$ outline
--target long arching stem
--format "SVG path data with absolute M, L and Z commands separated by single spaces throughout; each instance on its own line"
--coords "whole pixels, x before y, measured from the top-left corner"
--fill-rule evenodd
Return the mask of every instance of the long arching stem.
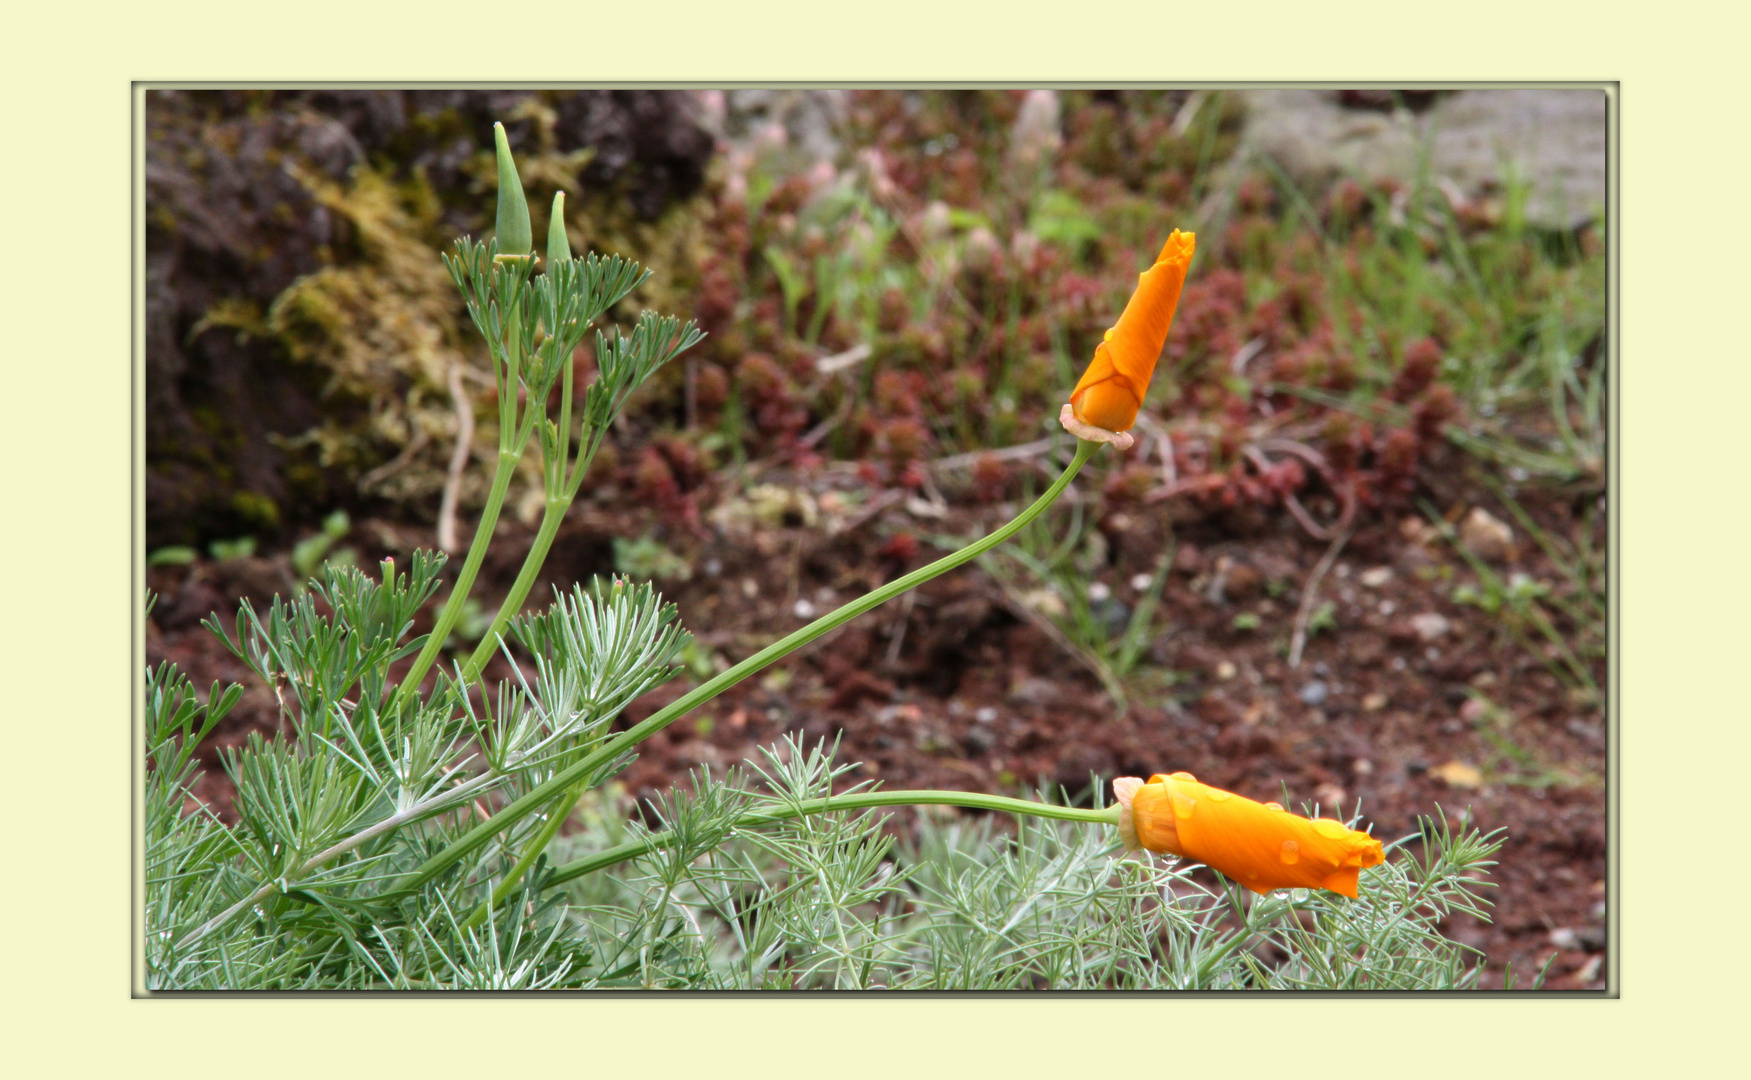
M 751 829 L 808 815 L 836 811 L 851 811 L 882 807 L 916 805 L 949 805 L 1099 825 L 1117 825 L 1119 808 L 1087 809 L 1059 806 L 988 794 L 940 790 L 866 792 L 804 801 L 789 807 L 747 815 L 735 821 L 735 829 Z M 548 888 L 673 845 L 675 837 L 671 831 L 616 846 L 556 868 L 541 884 Z
M 1058 479 L 1036 501 L 1005 525 L 963 548 L 844 605 L 737 664 L 606 743 L 496 812 L 491 819 L 474 827 L 413 871 L 408 879 L 385 896 L 395 897 L 412 893 L 507 828 L 550 803 L 552 812 L 568 816 L 576 799 L 568 798 L 560 803 L 556 798 L 605 768 L 654 733 L 768 665 L 886 601 L 975 558 L 1013 536 L 1055 501 L 1101 444 L 1079 439 L 1075 456 Z M 501 899 L 540 853 L 527 849 L 493 895 Z

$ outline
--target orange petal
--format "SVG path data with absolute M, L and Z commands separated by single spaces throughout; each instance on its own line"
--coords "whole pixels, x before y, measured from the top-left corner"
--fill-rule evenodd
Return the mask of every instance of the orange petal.
M 1345 895 L 1353 899 L 1358 896 L 1359 884 L 1358 878 L 1359 872 L 1354 866 L 1341 868 L 1328 875 L 1321 883 L 1322 888 Z
M 1140 275 L 1138 286 L 1105 342 L 1111 348 L 1113 365 L 1132 382 L 1141 397 L 1145 394 L 1171 325 L 1195 244 L 1195 234 L 1175 230 L 1168 239 L 1154 265 Z
M 1079 387 L 1070 398 L 1075 417 L 1084 423 L 1109 431 L 1122 432 L 1133 426 L 1142 399 L 1127 381 L 1117 374 Z

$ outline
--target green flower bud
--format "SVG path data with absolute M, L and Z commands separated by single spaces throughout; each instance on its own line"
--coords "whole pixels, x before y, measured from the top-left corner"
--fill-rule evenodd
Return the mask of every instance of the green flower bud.
M 496 225 L 499 253 L 503 255 L 524 255 L 532 252 L 533 246 L 530 216 L 522 185 L 516 169 L 503 125 L 495 122 L 494 130 L 499 182 Z
M 564 219 L 564 191 L 555 192 L 548 233 L 547 246 L 547 260 L 550 268 L 562 260 L 566 260 L 571 257 Z

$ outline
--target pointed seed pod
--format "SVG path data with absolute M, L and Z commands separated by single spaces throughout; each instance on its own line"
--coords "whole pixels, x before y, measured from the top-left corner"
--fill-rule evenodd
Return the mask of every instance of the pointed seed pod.
M 550 268 L 563 260 L 569 260 L 571 256 L 564 218 L 564 191 L 555 192 L 548 233 L 546 257 Z
M 533 252 L 532 228 L 526 199 L 502 123 L 495 123 L 494 130 L 499 186 L 498 190 L 496 230 L 500 255 L 523 255 Z

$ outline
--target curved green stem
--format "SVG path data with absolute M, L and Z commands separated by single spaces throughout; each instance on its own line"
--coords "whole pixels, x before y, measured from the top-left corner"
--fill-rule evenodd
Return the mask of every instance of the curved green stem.
M 385 894 L 386 899 L 412 893 L 499 833 L 607 766 L 649 736 L 764 667 L 886 601 L 975 558 L 1013 536 L 1054 502 L 1101 444 L 1079 440 L 1075 456 L 1063 473 L 1035 502 L 1008 523 L 972 544 L 848 603 L 742 661 L 596 749 L 504 807 L 489 820 L 474 827 L 411 872 L 408 881 Z M 539 852 L 527 849 L 508 875 L 513 881 L 528 869 Z M 559 808 L 561 818 L 570 814 L 570 802 Z
M 489 911 L 505 901 L 525 872 L 558 834 L 564 823 L 568 819 L 585 789 L 580 783 L 556 799 L 541 830 L 529 841 L 529 845 L 512 869 L 492 891 L 489 899 L 482 902 L 462 925 L 463 930 L 477 927 L 486 920 Z
M 500 639 L 511 619 L 519 611 L 543 565 L 571 502 L 569 498 L 557 501 L 549 497 L 535 539 L 519 573 L 489 628 L 461 670 L 464 681 L 476 678 L 494 652 L 498 649 Z
M 779 810 L 746 815 L 734 822 L 734 829 L 751 829 L 812 814 L 904 805 L 950 805 L 1098 825 L 1118 825 L 1119 805 L 1097 810 L 1066 807 L 980 793 L 936 790 L 867 792 L 809 800 Z M 666 832 L 613 847 L 559 867 L 541 883 L 545 889 L 597 871 L 672 846 L 675 834 Z
M 424 646 L 400 685 L 399 693 L 407 693 L 417 688 L 460 618 L 462 610 L 487 551 L 511 479 L 521 455 L 521 449 L 509 450 L 501 447 L 498 464 L 481 518 L 461 572 Z

